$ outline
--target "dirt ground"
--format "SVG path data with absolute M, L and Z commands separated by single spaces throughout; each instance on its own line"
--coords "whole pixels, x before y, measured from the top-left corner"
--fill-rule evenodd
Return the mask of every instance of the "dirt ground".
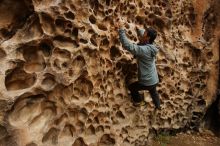
M 150 145 L 151 146 L 220 146 L 220 138 L 215 136 L 212 132 L 208 131 L 202 131 L 204 132 L 193 134 L 188 134 L 184 133 L 176 135 L 177 136 L 172 136 L 160 135 L 155 138 Z

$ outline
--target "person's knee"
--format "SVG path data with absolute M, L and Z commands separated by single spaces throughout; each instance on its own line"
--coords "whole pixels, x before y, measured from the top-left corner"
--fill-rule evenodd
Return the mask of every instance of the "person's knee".
M 140 87 L 139 88 L 139 84 L 136 82 L 133 83 L 128 86 L 128 89 L 132 92 L 138 92 Z
M 128 88 L 131 92 L 133 89 L 133 85 L 131 83 L 128 87 Z
M 158 96 L 158 94 L 156 90 L 150 90 L 149 92 L 152 98 Z

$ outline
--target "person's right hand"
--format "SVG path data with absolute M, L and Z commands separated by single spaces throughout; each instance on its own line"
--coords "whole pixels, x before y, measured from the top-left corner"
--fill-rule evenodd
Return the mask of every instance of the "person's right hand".
M 117 19 L 115 24 L 118 29 L 121 28 L 125 27 L 124 26 L 124 21 L 120 18 Z

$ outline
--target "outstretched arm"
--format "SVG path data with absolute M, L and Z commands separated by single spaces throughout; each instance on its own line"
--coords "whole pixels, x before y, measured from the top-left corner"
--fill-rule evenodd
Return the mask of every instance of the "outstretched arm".
M 143 50 L 137 45 L 131 42 L 129 42 L 131 41 L 127 38 L 125 29 L 123 29 L 124 24 L 124 20 L 122 18 L 118 18 L 116 25 L 116 26 L 118 29 L 119 35 L 119 39 L 122 44 L 123 48 L 124 48 L 133 54 L 133 55 L 137 56 L 141 56 L 143 54 Z
M 143 50 L 137 45 L 133 43 L 131 43 L 128 39 L 126 35 L 126 31 L 124 29 L 120 28 L 119 31 L 119 36 L 120 42 L 121 42 L 123 47 L 134 55 L 137 56 L 141 56 L 143 54 Z

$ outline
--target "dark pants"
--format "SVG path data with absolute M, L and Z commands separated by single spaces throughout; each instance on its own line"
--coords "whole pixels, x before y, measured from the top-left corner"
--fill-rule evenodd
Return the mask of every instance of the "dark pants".
M 131 84 L 128 87 L 129 91 L 130 89 L 131 95 L 133 102 L 140 102 L 144 100 L 144 96 L 141 96 L 138 91 L 143 90 L 148 90 L 150 94 L 154 104 L 158 109 L 160 106 L 160 102 L 159 95 L 156 89 L 157 84 L 151 86 L 147 86 L 143 85 L 138 82 L 135 82 Z

